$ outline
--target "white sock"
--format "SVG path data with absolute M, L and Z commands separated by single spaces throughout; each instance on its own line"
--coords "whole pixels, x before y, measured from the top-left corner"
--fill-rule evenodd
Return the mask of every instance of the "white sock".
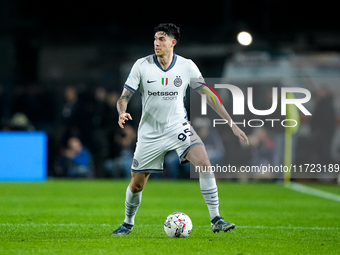
M 212 220 L 215 216 L 219 216 L 219 202 L 218 191 L 215 178 L 213 173 L 207 172 L 201 172 L 203 173 L 199 173 L 199 178 L 200 188 L 203 196 L 207 205 L 209 211 L 210 217 Z
M 134 219 L 139 206 L 141 202 L 142 195 L 142 191 L 135 193 L 131 193 L 130 184 L 127 188 L 126 192 L 125 209 L 125 217 L 124 222 L 130 224 L 130 225 L 134 225 Z

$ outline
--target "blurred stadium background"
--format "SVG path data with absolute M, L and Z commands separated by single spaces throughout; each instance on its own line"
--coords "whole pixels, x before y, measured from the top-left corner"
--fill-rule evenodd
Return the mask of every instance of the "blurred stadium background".
M 185 2 L 175 0 L 167 3 L 131 1 L 83 1 L 77 4 L 66 1 L 46 1 L 0 0 L 0 128 L 4 131 L 12 130 L 43 131 L 47 134 L 47 168 L 49 177 L 93 177 L 126 178 L 128 174 L 135 142 L 140 110 L 138 95 L 130 102 L 129 109 L 134 119 L 125 130 L 118 129 L 117 121 L 116 102 L 132 65 L 137 58 L 153 53 L 153 27 L 163 22 L 172 22 L 180 26 L 182 35 L 175 53 L 193 59 L 205 77 L 287 78 L 292 77 L 303 77 L 305 87 L 313 93 L 310 106 L 313 116 L 301 118 L 301 126 L 296 136 L 296 163 L 340 163 L 340 91 L 338 81 L 340 70 L 340 29 L 335 6 L 322 2 L 300 4 L 295 1 L 271 1 L 267 0 L 249 1 L 221 0 L 210 2 Z M 234 166 L 245 160 L 236 153 L 234 140 L 227 135 L 223 137 L 226 157 Z M 173 157 L 170 153 L 165 163 L 167 170 L 162 178 L 188 178 L 185 171 L 170 172 Z M 253 146 L 245 152 L 249 159 L 260 150 L 273 160 L 273 147 L 263 146 L 258 150 Z M 237 34 L 242 31 L 250 32 L 253 40 L 249 46 L 241 45 L 237 40 Z M 334 182 L 338 176 L 334 174 L 317 176 L 317 180 Z M 265 145 L 271 140 L 275 146 L 275 139 L 264 133 Z M 3 145 L 0 150 L 3 155 L 8 149 Z M 246 130 L 249 135 L 253 130 Z M 9 170 L 3 169 L 1 173 Z

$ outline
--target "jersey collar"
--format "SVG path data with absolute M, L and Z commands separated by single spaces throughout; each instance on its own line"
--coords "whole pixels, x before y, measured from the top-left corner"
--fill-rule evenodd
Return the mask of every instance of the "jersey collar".
M 170 70 L 175 64 L 177 60 L 177 55 L 174 53 L 173 59 L 169 67 L 165 70 L 164 70 L 158 61 L 156 54 L 153 55 L 153 57 L 154 61 L 158 68 L 159 67 L 162 71 L 166 72 Z

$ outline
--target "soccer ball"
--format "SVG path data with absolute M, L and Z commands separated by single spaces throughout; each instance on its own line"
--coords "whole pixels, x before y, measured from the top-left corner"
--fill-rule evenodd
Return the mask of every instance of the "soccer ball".
M 184 238 L 189 236 L 192 230 L 193 225 L 191 220 L 187 214 L 180 212 L 176 212 L 171 214 L 170 214 L 166 219 L 164 223 L 164 228 L 165 232 L 168 236 L 169 237 L 175 237 L 180 238 L 178 237 Z

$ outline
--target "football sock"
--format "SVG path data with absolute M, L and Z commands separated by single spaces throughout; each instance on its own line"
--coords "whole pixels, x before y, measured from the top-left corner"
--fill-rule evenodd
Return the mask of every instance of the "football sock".
M 213 173 L 209 172 L 200 172 L 199 174 L 199 178 L 200 188 L 203 196 L 207 205 L 209 212 L 211 220 L 212 219 L 219 215 L 219 202 L 218 191 L 215 178 Z
M 134 219 L 139 206 L 141 202 L 142 195 L 142 191 L 136 193 L 132 193 L 132 192 L 129 185 L 127 188 L 126 192 L 125 209 L 125 217 L 124 222 L 131 225 L 134 225 Z

